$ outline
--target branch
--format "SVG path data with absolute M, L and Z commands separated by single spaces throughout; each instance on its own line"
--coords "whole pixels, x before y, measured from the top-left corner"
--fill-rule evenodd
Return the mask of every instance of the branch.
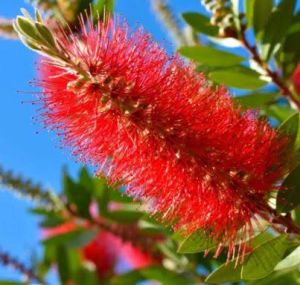
M 244 46 L 248 51 L 251 55 L 253 60 L 261 67 L 272 80 L 273 83 L 278 87 L 281 92 L 282 96 L 286 97 L 290 101 L 296 105 L 298 110 L 300 110 L 300 101 L 285 84 L 281 79 L 279 75 L 276 71 L 271 70 L 271 69 L 267 63 L 263 61 L 263 60 L 260 56 L 255 45 L 251 45 L 246 36 L 246 35 L 245 31 L 246 27 L 242 26 L 241 33 L 241 40 Z
M 0 36 L 9 39 L 18 39 L 18 35 L 17 34 L 14 30 L 13 25 L 13 20 L 2 18 L 0 18 Z
M 11 257 L 8 253 L 0 250 L 0 263 L 5 266 L 11 267 L 22 274 L 26 277 L 27 281 L 35 281 L 39 282 L 40 285 L 45 284 L 43 280 L 38 276 L 37 276 L 33 270 L 25 265 L 21 262 L 15 258 Z
M 0 184 L 9 188 L 22 197 L 23 197 L 38 201 L 48 205 L 54 206 L 54 194 L 49 190 L 44 190 L 41 186 L 37 184 L 33 184 L 31 180 L 29 179 L 25 179 L 20 176 L 14 175 L 12 171 L 8 171 L 4 170 L 0 165 Z
M 179 21 L 178 20 L 174 14 L 171 9 L 167 4 L 165 0 L 152 0 L 152 4 L 154 8 L 157 12 L 161 21 L 166 27 L 178 45 L 181 46 L 188 45 L 189 42 L 186 37 L 184 33 L 180 27 Z

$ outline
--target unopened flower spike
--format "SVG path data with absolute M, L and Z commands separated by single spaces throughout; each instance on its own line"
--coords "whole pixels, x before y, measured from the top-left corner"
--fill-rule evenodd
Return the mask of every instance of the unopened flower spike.
M 42 110 L 43 123 L 59 135 L 63 145 L 71 147 L 74 153 L 82 162 L 91 164 L 107 174 L 112 182 L 123 181 L 127 184 L 127 194 L 144 199 L 150 213 L 158 215 L 163 221 L 188 234 L 201 230 L 219 245 L 217 254 L 221 252 L 221 246 L 228 246 L 228 257 L 245 254 L 247 241 L 253 234 L 253 222 L 260 219 L 271 221 L 274 214 L 268 203 L 270 193 L 278 190 L 278 183 L 286 173 L 288 161 L 286 149 L 288 140 L 271 128 L 266 121 L 257 119 L 253 112 L 241 112 L 224 87 L 211 88 L 203 74 L 196 73 L 192 64 L 187 64 L 176 55 L 171 56 L 142 29 L 131 33 L 125 21 L 110 19 L 99 21 L 94 25 L 91 20 L 82 21 L 78 32 L 63 36 L 54 34 L 55 46 L 51 46 L 33 21 L 23 17 L 17 19 L 16 29 L 25 40 L 39 47 L 50 59 L 40 60 L 38 85 L 44 90 L 38 97 Z M 44 24 L 40 24 L 45 31 L 50 31 Z M 26 27 L 34 31 L 27 32 Z

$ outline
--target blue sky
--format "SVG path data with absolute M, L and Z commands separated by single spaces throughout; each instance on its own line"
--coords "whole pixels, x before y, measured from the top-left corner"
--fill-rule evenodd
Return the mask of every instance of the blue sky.
M 75 174 L 79 166 L 71 156 L 66 149 L 61 149 L 54 134 L 45 130 L 31 118 L 36 114 L 35 107 L 28 103 L 22 104 L 21 101 L 30 101 L 33 97 L 29 94 L 35 90 L 28 84 L 35 76 L 35 67 L 36 55 L 17 41 L 13 41 L 0 39 L 0 94 L 1 98 L 0 113 L 0 164 L 7 169 L 13 169 L 14 171 L 52 188 L 60 191 L 61 170 L 63 166 L 67 166 L 71 173 Z M 26 211 L 32 204 L 28 201 L 20 200 L 4 189 L 0 187 L 0 250 L 7 250 L 13 255 L 24 261 L 29 261 L 33 251 L 38 251 L 39 238 L 38 221 Z M 170 38 L 166 34 L 165 30 L 153 12 L 149 0 L 117 0 L 116 12 L 126 18 L 131 26 L 142 24 L 154 37 L 159 42 L 170 42 Z M 0 16 L 12 18 L 18 15 L 21 7 L 30 8 L 23 0 L 2 1 L 0 3 Z M 201 11 L 200 0 L 173 0 L 169 1 L 178 13 L 185 11 Z M 13 271 L 0 266 L 0 280 L 11 278 L 17 280 L 21 277 Z

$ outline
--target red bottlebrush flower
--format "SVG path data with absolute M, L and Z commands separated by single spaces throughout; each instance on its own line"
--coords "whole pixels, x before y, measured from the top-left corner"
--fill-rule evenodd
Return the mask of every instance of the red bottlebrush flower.
M 99 22 L 94 28 L 90 22 L 87 28 L 83 23 L 81 32 L 65 38 L 58 43 L 69 62 L 65 65 L 54 59 L 42 62 L 40 67 L 41 81 L 43 92 L 39 99 L 43 106 L 43 115 L 45 126 L 55 130 L 63 139 L 64 144 L 70 146 L 82 161 L 96 166 L 99 172 L 103 171 L 114 181 L 123 181 L 128 185 L 127 192 L 148 202 L 150 212 L 159 214 L 162 220 L 173 225 L 175 229 L 183 229 L 187 234 L 201 228 L 221 244 L 229 244 L 229 253 L 234 253 L 234 246 L 239 230 L 244 233 L 242 239 L 246 240 L 252 232 L 252 221 L 259 216 L 268 219 L 270 213 L 266 198 L 285 171 L 285 151 L 286 139 L 282 138 L 264 120 L 258 120 L 252 112 L 243 113 L 235 106 L 227 91 L 221 87 L 213 89 L 202 75 L 194 71 L 194 65 L 186 64 L 176 55 L 171 57 L 141 29 L 131 34 L 126 24 L 109 20 L 103 23 Z
M 292 80 L 294 84 L 295 88 L 298 93 L 300 93 L 300 64 L 299 62 L 295 70 L 292 75 Z

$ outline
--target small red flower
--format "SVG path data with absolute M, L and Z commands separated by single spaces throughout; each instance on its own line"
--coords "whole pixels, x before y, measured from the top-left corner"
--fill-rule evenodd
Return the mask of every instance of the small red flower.
M 100 231 L 98 235 L 93 240 L 83 247 L 80 250 L 83 260 L 93 263 L 96 268 L 99 277 L 106 277 L 114 273 L 119 262 L 125 261 L 128 266 L 132 269 L 142 268 L 158 262 L 147 253 L 143 252 L 138 248 L 132 245 L 131 243 L 122 241 L 119 237 L 107 231 Z M 44 238 L 48 238 L 67 233 L 78 229 L 78 227 L 74 222 L 70 222 L 51 228 L 43 228 L 42 234 Z
M 131 34 L 125 23 L 109 20 L 94 27 L 88 22 L 88 29 L 83 24 L 81 32 L 60 40 L 60 46 L 72 64 L 63 65 L 54 59 L 41 62 L 40 71 L 43 92 L 39 99 L 43 106 L 43 116 L 45 125 L 54 130 L 61 136 L 64 144 L 71 147 L 76 155 L 84 162 L 94 164 L 100 172 L 104 172 L 114 181 L 123 181 L 128 185 L 127 192 L 135 197 L 142 198 L 148 203 L 149 212 L 160 214 L 161 219 L 188 233 L 201 229 L 221 244 L 229 244 L 229 253 L 234 253 L 234 245 L 239 231 L 243 233 L 242 242 L 252 234 L 252 223 L 258 216 L 268 219 L 270 214 L 267 197 L 274 188 L 275 184 L 285 172 L 285 153 L 286 139 L 282 138 L 263 120 L 258 120 L 252 112 L 242 113 L 240 109 L 235 107 L 229 93 L 222 87 L 213 89 L 202 75 L 194 71 L 194 65 L 186 64 L 176 55 L 171 57 L 141 29 Z

